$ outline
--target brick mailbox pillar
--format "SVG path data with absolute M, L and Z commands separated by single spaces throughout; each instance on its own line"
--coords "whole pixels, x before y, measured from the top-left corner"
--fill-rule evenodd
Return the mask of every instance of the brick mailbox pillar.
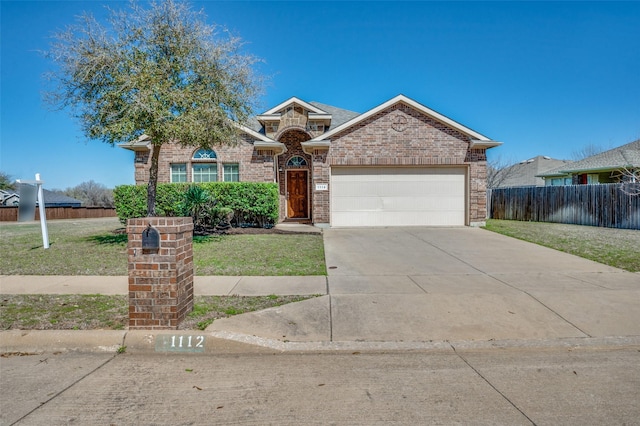
M 149 217 L 143 218 L 129 219 L 127 223 L 129 284 L 129 328 L 154 330 L 167 329 L 177 329 L 179 324 L 193 308 L 193 262 L 192 241 L 193 223 L 190 217 Z

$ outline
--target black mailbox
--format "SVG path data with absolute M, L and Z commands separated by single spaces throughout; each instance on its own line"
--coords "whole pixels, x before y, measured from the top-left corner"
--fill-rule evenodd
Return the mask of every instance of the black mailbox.
M 157 252 L 160 247 L 160 237 L 158 231 L 149 224 L 147 228 L 143 231 L 142 236 L 142 246 L 143 252 Z

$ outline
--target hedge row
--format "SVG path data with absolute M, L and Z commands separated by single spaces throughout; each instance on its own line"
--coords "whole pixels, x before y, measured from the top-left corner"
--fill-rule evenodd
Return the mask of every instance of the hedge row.
M 179 216 L 183 214 L 181 206 L 185 198 L 185 193 L 190 186 L 196 185 L 208 192 L 215 202 L 216 208 L 225 207 L 230 208 L 235 212 L 233 221 L 236 225 L 247 224 L 262 226 L 277 223 L 279 210 L 278 185 L 273 183 L 237 182 L 211 182 L 194 184 L 181 183 L 171 184 L 157 184 L 156 211 L 159 216 Z M 146 217 L 147 213 L 147 185 L 122 185 L 114 188 L 114 201 L 117 215 L 123 224 L 130 218 Z

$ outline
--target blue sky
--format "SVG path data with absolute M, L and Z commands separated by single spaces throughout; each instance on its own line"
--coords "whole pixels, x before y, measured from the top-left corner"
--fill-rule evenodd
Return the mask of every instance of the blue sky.
M 363 113 L 400 93 L 405 95 L 505 145 L 490 151 L 490 157 L 517 162 L 540 154 L 567 160 L 581 147 L 591 144 L 609 149 L 640 138 L 640 2 L 229 2 L 199 1 L 193 6 L 205 9 L 209 22 L 226 26 L 247 42 L 246 51 L 266 60 L 258 72 L 272 77 L 260 102 L 265 110 L 293 96 Z M 73 22 L 75 16 L 86 10 L 104 16 L 103 4 L 125 9 L 127 2 L 87 1 L 1 1 L 0 169 L 14 178 L 31 179 L 40 172 L 48 189 L 64 189 L 92 179 L 109 187 L 134 182 L 133 153 L 96 141 L 85 140 L 79 125 L 65 112 L 48 110 L 42 101 L 43 73 L 52 67 L 37 51 L 47 49 L 50 34 Z

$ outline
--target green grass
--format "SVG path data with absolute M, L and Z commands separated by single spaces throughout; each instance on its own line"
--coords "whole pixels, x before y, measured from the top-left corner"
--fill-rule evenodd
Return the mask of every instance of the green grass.
M 121 295 L 116 296 L 94 295 L 2 295 L 0 301 L 0 329 L 15 329 L 124 329 L 128 322 L 128 301 L 127 296 Z
M 0 330 L 14 329 L 31 330 L 61 329 L 70 330 L 105 329 L 122 330 L 128 327 L 128 297 L 123 295 L 0 295 Z M 203 330 L 216 319 L 304 300 L 316 296 L 271 296 L 196 296 L 194 300 L 194 309 L 180 325 L 180 329 L 196 329 Z
M 0 236 L 2 255 L 0 266 L 0 275 L 99 275 L 110 276 L 127 275 L 127 237 L 119 221 L 115 218 L 101 219 L 61 221 L 49 221 L 50 249 L 43 249 L 39 223 L 20 224 L 0 222 Z M 322 236 L 317 234 L 244 234 L 203 237 L 197 237 L 193 242 L 195 275 L 273 276 L 296 275 L 326 275 Z
M 123 227 L 116 218 L 107 219 L 67 221 L 52 221 L 48 222 L 50 248 L 45 250 L 42 245 L 42 237 L 39 223 L 18 224 L 4 222 L 0 223 L 0 235 L 2 251 L 2 262 L 0 262 L 0 274 L 5 275 L 127 275 L 126 235 L 115 234 L 116 229 Z
M 322 236 L 317 234 L 246 234 L 244 235 L 225 235 L 209 238 L 204 242 L 194 244 L 194 260 L 196 275 L 212 275 L 251 276 L 265 275 L 270 276 L 283 276 L 326 275 Z
M 487 220 L 486 229 L 505 235 L 538 244 L 632 272 L 640 272 L 640 231 L 620 229 L 550 223 L 500 220 Z

